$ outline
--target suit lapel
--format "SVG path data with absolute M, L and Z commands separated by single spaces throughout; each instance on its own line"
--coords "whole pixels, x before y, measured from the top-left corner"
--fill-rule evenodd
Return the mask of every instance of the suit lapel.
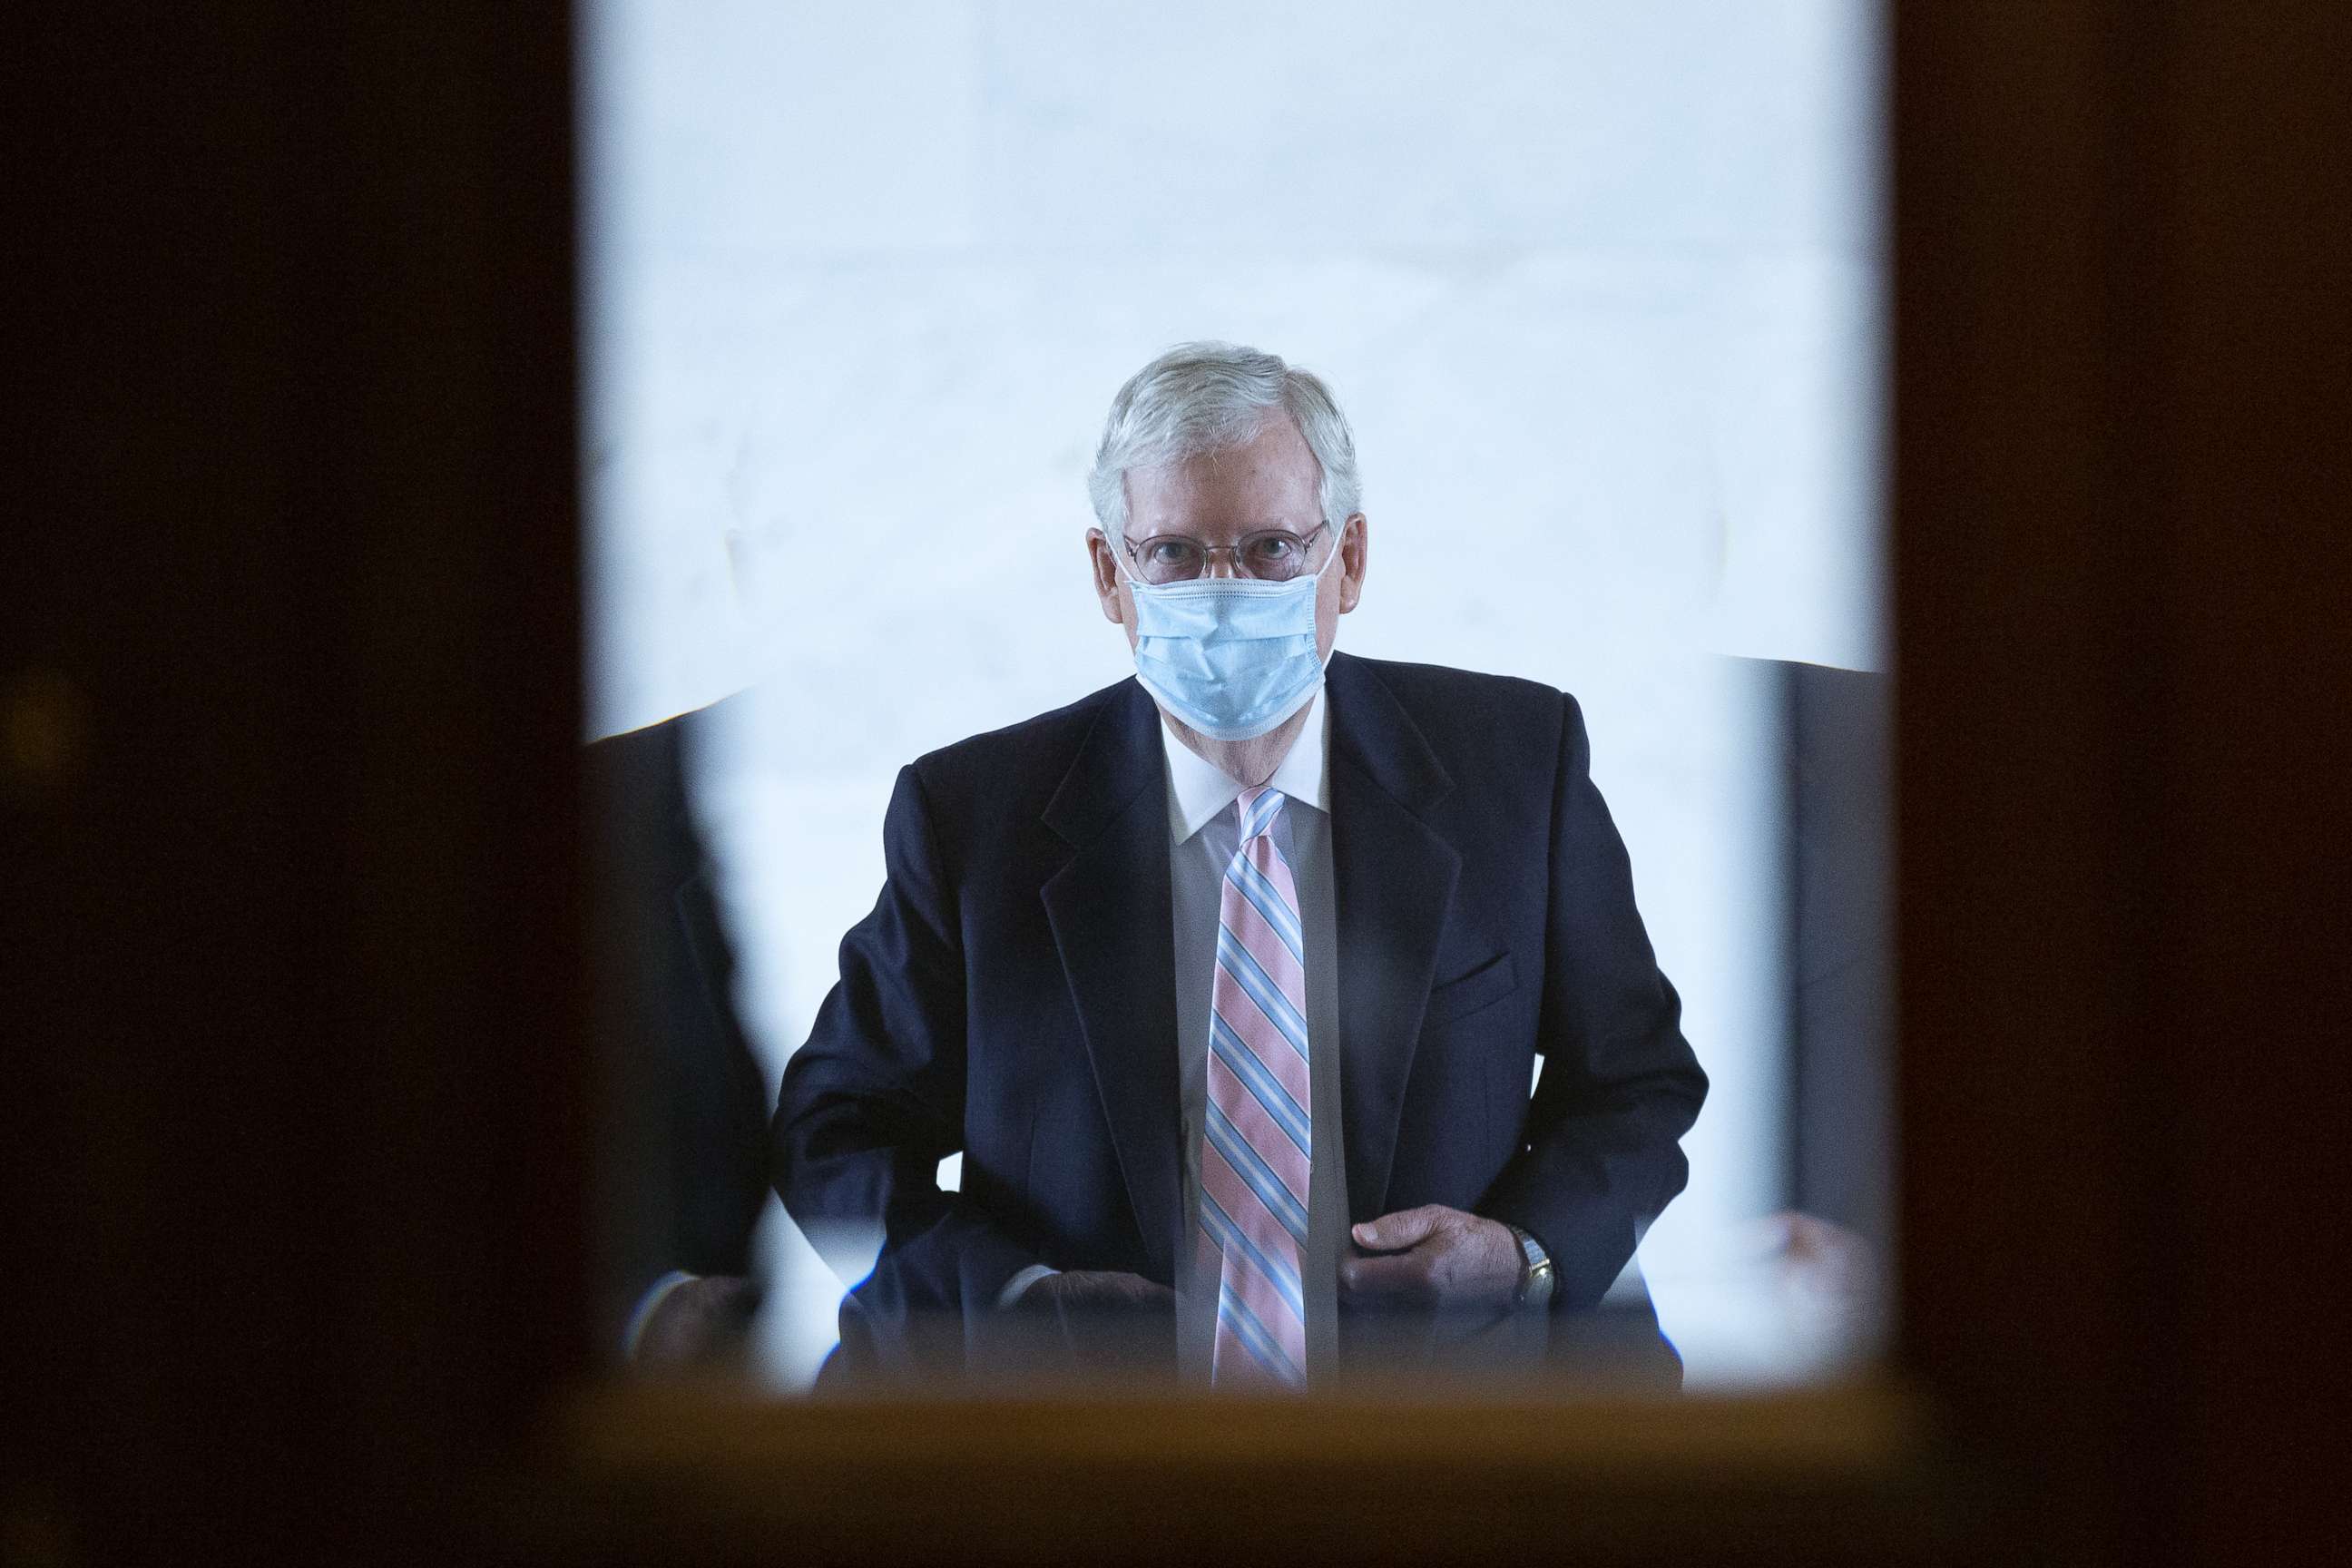
M 1363 1221 L 1384 1212 L 1404 1095 L 1460 862 L 1455 850 L 1423 823 L 1419 814 L 1450 792 L 1453 784 L 1417 727 L 1371 670 L 1358 660 L 1335 653 L 1326 677 L 1332 718 L 1330 786 L 1343 1071 L 1346 1163 L 1352 1221 Z
M 1146 1274 L 1162 1280 L 1173 1279 L 1173 1245 L 1179 1231 L 1180 1110 L 1170 852 L 1164 766 L 1156 707 L 1131 679 L 1112 695 L 1045 813 L 1043 820 L 1076 851 L 1043 885 L 1043 900 L 1076 1010 L 1143 1248 Z

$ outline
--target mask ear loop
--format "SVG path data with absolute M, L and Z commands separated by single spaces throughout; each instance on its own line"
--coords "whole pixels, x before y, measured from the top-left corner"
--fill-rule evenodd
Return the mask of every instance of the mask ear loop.
M 1148 587 L 1128 569 L 1125 554 L 1125 541 L 1123 536 L 1115 540 L 1107 530 L 1102 531 L 1107 546 L 1121 576 L 1125 578 L 1131 589 Z
M 1325 520 L 1325 526 L 1331 529 L 1334 544 L 1325 563 L 1312 574 L 1313 580 L 1319 584 L 1325 572 L 1342 555 L 1345 522 L 1335 525 Z

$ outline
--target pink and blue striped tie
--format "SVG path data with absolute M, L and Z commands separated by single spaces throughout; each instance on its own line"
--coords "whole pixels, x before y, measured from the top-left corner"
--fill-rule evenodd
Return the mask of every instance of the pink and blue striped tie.
M 1300 1261 L 1307 1239 L 1311 1153 L 1310 1079 L 1302 926 L 1295 879 L 1271 833 L 1286 798 L 1277 791 L 1256 786 L 1238 797 L 1241 845 L 1227 870 L 1221 893 L 1204 1137 L 1201 1153 L 1202 1246 L 1213 1249 L 1219 1293 L 1211 1377 L 1216 1384 L 1296 1386 L 1305 1384 L 1305 1327 Z

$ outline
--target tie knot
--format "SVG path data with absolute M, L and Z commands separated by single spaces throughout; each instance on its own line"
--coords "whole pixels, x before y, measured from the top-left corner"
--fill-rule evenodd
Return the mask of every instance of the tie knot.
M 1240 837 L 1244 844 L 1267 832 L 1279 816 L 1286 798 L 1282 793 L 1268 786 L 1254 786 L 1244 789 L 1239 797 Z

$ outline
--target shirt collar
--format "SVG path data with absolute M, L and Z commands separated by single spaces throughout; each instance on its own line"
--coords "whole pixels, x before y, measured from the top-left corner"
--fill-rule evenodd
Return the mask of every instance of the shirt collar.
M 1161 734 L 1165 760 L 1170 824 L 1172 842 L 1184 843 L 1226 809 L 1239 795 L 1244 786 L 1195 753 L 1170 731 L 1163 717 Z M 1289 799 L 1328 813 L 1328 711 L 1323 689 L 1318 689 L 1310 701 L 1307 720 L 1267 784 Z

